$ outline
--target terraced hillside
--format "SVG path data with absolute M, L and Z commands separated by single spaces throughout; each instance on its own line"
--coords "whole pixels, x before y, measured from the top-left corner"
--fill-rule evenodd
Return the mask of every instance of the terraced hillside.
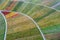
M 5 15 L 7 20 L 8 26 L 7 36 L 7 40 L 22 40 L 20 39 L 25 40 L 32 40 L 34 39 L 37 40 L 35 39 L 40 40 L 38 39 L 42 40 L 43 40 L 43 38 L 38 29 L 34 22 L 26 16 L 18 13 L 16 12 L 3 12 Z M 6 13 L 8 14 L 5 14 Z
M 34 20 L 40 27 L 46 39 L 46 40 L 60 40 L 59 36 L 60 37 L 60 21 L 59 21 L 60 20 L 60 11 L 59 11 L 60 10 L 60 0 L 36 0 L 34 1 L 34 0 L 25 0 L 25 1 L 22 1 L 23 0 L 17 1 L 17 0 L 12 0 L 11 2 L 10 0 L 7 0 L 6 3 L 4 2 L 5 4 L 3 4 L 2 3 L 0 4 L 0 8 L 1 10 L 7 10 L 7 11 L 16 11 L 16 12 L 20 12 L 20 13 L 26 14 L 26 15 L 30 16 L 32 19 L 34 19 Z M 7 18 L 10 18 L 10 16 L 9 15 L 6 18 L 8 19 L 8 21 L 10 21 L 10 22 L 7 24 L 12 25 L 16 23 L 11 24 L 13 20 L 13 17 L 12 20 L 10 21 L 10 19 Z M 31 37 L 37 37 L 35 36 L 36 34 L 34 36 L 29 36 L 29 37 L 23 37 L 24 38 L 24 40 L 29 40 L 29 38 L 31 39 Z M 21 35 L 24 34 L 26 35 L 26 33 L 30 33 L 30 32 L 26 32 L 26 33 L 21 32 Z M 21 17 L 19 18 L 18 16 L 17 19 L 20 20 Z M 15 14 L 10 14 L 11 16 Z M 11 35 L 15 35 L 15 34 L 17 35 L 17 33 Z M 17 39 L 16 40 L 19 40 L 20 38 Z M 35 40 L 35 38 L 31 40 Z M 35 27 L 34 27 L 34 30 L 35 30 Z M 33 31 L 32 32 L 37 33 Z M 9 38 L 11 34 L 9 35 Z M 22 38 L 20 39 L 23 40 Z M 31 23 L 33 22 L 31 21 Z M 26 26 L 28 25 L 26 24 Z M 14 38 L 16 38 L 15 36 Z M 39 38 L 38 40 L 40 40 Z M 30 29 L 33 30 L 33 29 Z M 22 22 L 22 20 L 21 21 Z M 21 24 L 22 25 L 22 23 Z M 24 29 L 22 31 L 23 31 Z M 26 39 L 26 38 L 28 38 Z M 3 6 L 3 7 L 2 7 Z M 15 22 L 16 22 L 16 21 Z M 18 21 L 17 21 L 18 22 Z M 20 22 L 20 21 L 19 22 Z M 28 21 L 27 21 L 28 22 Z M 25 23 L 24 23 L 25 24 Z M 20 25 L 19 25 L 20 26 Z M 29 25 L 30 26 L 30 25 Z M 14 27 L 14 26 L 13 26 Z M 23 27 L 24 28 L 24 27 Z M 28 27 L 29 28 L 29 27 Z M 19 30 L 20 31 L 20 30 Z M 16 31 L 15 31 L 16 32 Z M 37 31 L 38 32 L 38 31 Z M 10 32 L 9 33 L 10 33 Z M 19 36 L 20 37 L 20 36 Z M 21 37 L 22 37 L 22 36 Z M 39 37 L 39 36 L 38 36 Z M 13 39 L 13 38 L 12 38 Z

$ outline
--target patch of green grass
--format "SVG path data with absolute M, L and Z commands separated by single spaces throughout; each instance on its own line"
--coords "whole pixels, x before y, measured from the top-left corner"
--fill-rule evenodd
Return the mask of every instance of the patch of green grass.
M 6 26 L 5 21 L 2 15 L 0 13 L 0 40 L 4 40 L 5 28 Z
M 60 32 L 60 24 L 58 25 L 49 26 L 47 27 L 42 29 L 44 34 L 56 33 Z

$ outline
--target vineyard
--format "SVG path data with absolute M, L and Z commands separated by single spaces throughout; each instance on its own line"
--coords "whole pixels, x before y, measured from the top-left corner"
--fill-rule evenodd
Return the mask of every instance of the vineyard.
M 5 15 L 7 22 L 7 26 L 8 30 L 7 31 L 7 35 L 6 39 L 9 40 L 45 40 L 43 39 L 50 40 L 60 40 L 59 36 L 60 38 L 60 0 L 24 0 L 26 1 L 22 0 L 18 1 L 19 0 L 8 0 L 4 1 L 1 1 L 0 6 L 0 10 L 5 10 L 1 12 Z M 30 19 L 31 17 L 34 21 L 34 22 Z M 36 23 L 39 27 L 38 29 L 36 25 Z M 42 31 L 43 35 L 41 33 Z M 40 31 L 39 29 L 40 27 Z M 5 11 L 6 10 L 8 11 Z

